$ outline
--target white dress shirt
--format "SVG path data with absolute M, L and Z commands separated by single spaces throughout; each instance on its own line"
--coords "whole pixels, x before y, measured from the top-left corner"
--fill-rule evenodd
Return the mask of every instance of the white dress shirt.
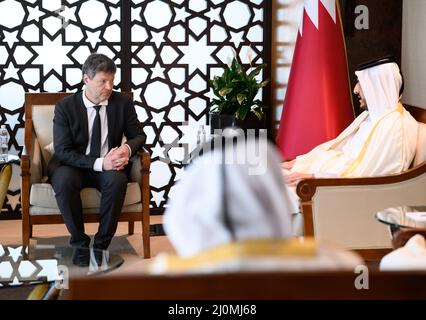
M 108 123 L 107 118 L 106 109 L 108 105 L 108 99 L 98 104 L 96 104 L 101 106 L 99 113 L 101 122 L 101 143 L 100 158 L 97 158 L 94 164 L 93 169 L 96 171 L 102 171 L 103 165 L 103 161 L 105 156 L 108 152 Z M 84 91 L 82 97 L 83 95 L 83 101 L 87 111 L 88 127 L 88 131 L 89 135 L 88 144 L 86 148 L 86 155 L 89 155 L 90 151 L 91 142 L 93 127 L 93 122 L 96 115 L 95 104 L 89 100 L 86 96 L 86 91 Z

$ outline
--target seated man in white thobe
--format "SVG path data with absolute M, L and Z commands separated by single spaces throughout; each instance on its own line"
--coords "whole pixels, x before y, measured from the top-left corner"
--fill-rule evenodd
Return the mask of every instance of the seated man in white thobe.
M 284 162 L 282 166 L 286 183 L 292 193 L 293 231 L 295 235 L 303 235 L 303 222 L 302 216 L 299 212 L 299 201 L 294 188 L 301 179 L 328 177 L 349 177 L 378 176 L 399 173 L 409 168 L 415 154 L 417 135 L 418 123 L 402 105 L 400 99 L 403 88 L 403 79 L 399 68 L 395 60 L 389 57 L 385 57 L 360 65 L 355 73 L 358 79 L 353 93 L 359 97 L 360 104 L 364 111 L 336 138 L 318 146 L 308 153 L 297 157 L 291 161 Z

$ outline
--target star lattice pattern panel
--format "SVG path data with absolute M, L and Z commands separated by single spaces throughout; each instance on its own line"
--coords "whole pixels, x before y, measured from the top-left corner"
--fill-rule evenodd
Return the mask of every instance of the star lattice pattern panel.
M 11 154 L 21 154 L 24 142 L 24 92 L 35 92 L 44 91 L 48 92 L 71 91 L 81 90 L 81 65 L 89 54 L 94 51 L 105 53 L 117 63 L 118 67 L 115 83 L 115 88 L 120 89 L 120 71 L 121 66 L 119 56 L 121 49 L 121 5 L 120 0 L 97 1 L 93 0 L 50 0 L 46 1 L 34 0 L 21 1 L 9 0 L 1 0 L 0 5 L 0 106 L 1 124 L 6 124 L 10 136 L 9 147 Z M 20 218 L 20 170 L 19 166 L 13 165 L 13 175 L 8 194 L 0 218 Z
M 189 152 L 195 147 L 196 136 L 199 126 L 207 124 L 208 106 L 211 94 L 207 81 L 215 75 L 222 74 L 224 66 L 232 59 L 232 47 L 237 51 L 243 64 L 249 64 L 251 54 L 253 65 L 264 62 L 264 23 L 265 0 L 237 0 L 233 1 L 215 0 L 181 0 L 165 1 L 151 0 L 141 1 L 133 0 L 131 11 L 132 88 L 139 118 L 145 125 L 145 132 L 147 136 L 147 142 L 152 151 L 151 180 L 152 199 L 151 204 L 155 207 L 164 207 L 169 197 L 173 197 L 173 185 L 180 177 Z
M 58 269 L 58 264 L 56 259 L 48 259 L 28 260 L 28 247 L 23 246 L 13 247 L 0 245 L 0 287 L 15 286 L 25 283 L 36 283 L 42 281 L 52 281 L 61 279 Z

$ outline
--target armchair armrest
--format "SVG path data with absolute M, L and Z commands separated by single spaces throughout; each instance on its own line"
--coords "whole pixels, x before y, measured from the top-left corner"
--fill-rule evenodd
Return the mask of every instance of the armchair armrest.
M 337 186 L 342 186 L 371 185 L 388 184 L 400 182 L 408 180 L 418 176 L 426 172 L 426 162 L 424 162 L 408 170 L 401 173 L 384 176 L 370 177 L 344 178 L 319 178 L 305 179 L 300 181 L 297 186 L 296 189 L 297 194 L 302 201 L 311 201 L 318 187 Z
M 22 211 L 23 225 L 23 229 L 29 230 L 29 203 L 30 183 L 30 179 L 31 175 L 30 168 L 30 156 L 24 153 L 21 156 L 21 201 Z M 29 238 L 29 233 L 28 236 Z
M 150 154 L 145 148 L 142 148 L 142 149 L 138 151 L 138 154 L 141 162 L 142 172 L 148 172 L 149 174 L 151 161 Z
M 130 176 L 131 181 L 135 181 L 139 183 L 141 191 L 143 205 L 147 204 L 149 205 L 150 194 L 149 177 L 150 173 L 151 157 L 149 152 L 145 149 L 140 149 L 142 150 L 138 150 L 137 155 L 133 159 L 133 163 Z
M 377 211 L 390 207 L 402 205 L 418 205 L 426 203 L 426 162 L 402 173 L 378 177 L 305 179 L 299 182 L 296 189 L 304 219 L 305 235 L 340 243 L 351 248 L 382 248 L 390 246 L 390 239 L 387 228 L 375 220 L 375 215 Z
M 140 180 L 138 180 L 140 184 L 141 190 L 143 213 L 144 217 L 143 218 L 144 221 L 148 221 L 149 225 L 150 191 L 150 186 L 149 177 L 150 173 L 151 155 L 147 150 L 143 148 L 143 149 L 139 150 L 138 153 L 140 161 Z M 149 229 L 144 229 L 146 234 L 149 232 Z M 148 241 L 147 239 L 143 241 Z
M 21 157 L 21 176 L 24 177 L 28 177 L 31 175 L 30 172 L 30 160 L 29 155 L 27 155 L 23 154 Z
M 135 182 L 139 182 L 137 183 L 142 184 L 142 179 L 145 173 L 149 175 L 151 162 L 150 155 L 150 154 L 146 149 L 142 149 L 137 151 L 135 155 L 131 158 L 132 165 L 130 173 L 130 181 Z

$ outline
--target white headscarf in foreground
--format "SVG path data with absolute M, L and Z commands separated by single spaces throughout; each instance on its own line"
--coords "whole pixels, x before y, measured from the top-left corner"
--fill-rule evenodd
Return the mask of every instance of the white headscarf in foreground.
M 290 211 L 288 207 L 289 200 L 284 188 L 278 156 L 273 145 L 261 140 L 248 140 L 247 142 L 237 143 L 237 147 L 225 146 L 226 163 L 224 167 L 226 171 L 226 182 L 222 178 L 222 150 L 215 150 L 197 159 L 192 163 L 176 186 L 175 191 L 164 216 L 164 226 L 167 234 L 177 252 L 180 257 L 191 257 L 211 248 L 237 240 L 262 239 L 283 239 L 291 236 L 291 226 Z M 224 192 L 226 197 L 229 219 L 235 233 L 234 240 L 230 231 L 225 224 L 224 203 Z M 235 161 L 230 161 L 233 155 Z
M 418 123 L 403 107 L 399 100 L 399 91 L 403 81 L 396 63 L 386 63 L 356 72 L 360 84 L 365 97 L 368 109 L 356 118 L 351 125 L 347 128 L 335 139 L 320 145 L 307 154 L 298 157 L 291 171 L 296 172 L 311 173 L 318 177 L 337 176 L 345 177 L 376 176 L 398 173 L 408 169 L 414 157 L 416 147 Z
M 425 239 L 422 235 L 416 234 L 408 240 L 406 244 L 402 247 L 395 250 L 388 254 L 383 257 L 380 263 L 380 271 L 407 270 L 426 270 L 426 243 Z

